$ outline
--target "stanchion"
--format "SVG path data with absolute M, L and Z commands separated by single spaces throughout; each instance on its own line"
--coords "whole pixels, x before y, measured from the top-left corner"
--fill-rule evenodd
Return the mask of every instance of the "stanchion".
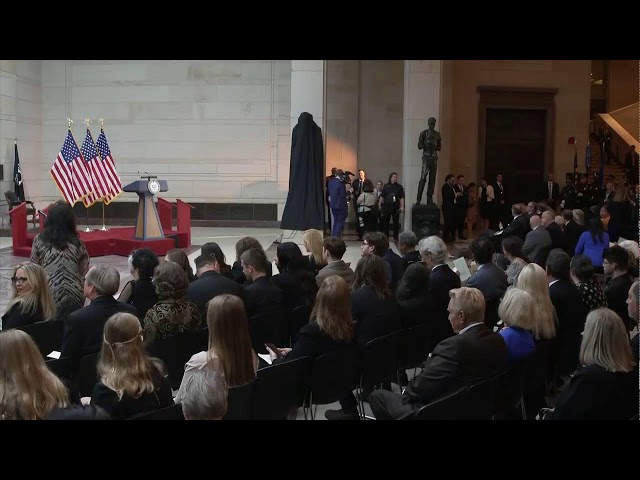
M 101 229 L 99 230 L 103 231 L 107 231 L 107 230 L 105 222 L 105 207 L 104 200 L 103 198 L 102 205 L 102 216 L 103 224 Z

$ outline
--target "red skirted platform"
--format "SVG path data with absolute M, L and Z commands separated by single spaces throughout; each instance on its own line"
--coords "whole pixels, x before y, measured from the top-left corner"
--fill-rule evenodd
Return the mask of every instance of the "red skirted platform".
M 159 255 L 164 255 L 173 248 L 186 248 L 190 246 L 191 234 L 190 213 L 192 206 L 180 200 L 176 201 L 177 213 L 177 230 L 172 230 L 172 212 L 173 204 L 165 200 L 158 198 L 158 208 L 165 238 L 152 240 L 138 240 L 134 238 L 135 232 L 135 227 L 112 227 L 105 231 L 99 230 L 88 232 L 80 231 L 79 236 L 85 244 L 90 257 L 109 255 L 127 256 L 136 248 L 149 248 Z M 26 210 L 26 202 L 8 212 L 12 221 L 13 252 L 14 256 L 30 257 L 33 239 L 35 235 L 27 233 Z M 40 232 L 44 226 L 44 217 L 40 215 Z M 42 211 L 47 212 L 49 207 Z

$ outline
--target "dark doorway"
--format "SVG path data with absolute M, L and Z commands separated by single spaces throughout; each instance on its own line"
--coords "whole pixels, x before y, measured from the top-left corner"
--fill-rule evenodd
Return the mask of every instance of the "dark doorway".
M 546 177 L 545 169 L 546 122 L 547 112 L 543 109 L 487 108 L 486 113 L 485 162 L 485 177 L 487 181 L 493 183 L 497 174 L 503 173 L 508 203 L 520 202 L 525 203 L 531 200 L 538 200 L 540 187 Z

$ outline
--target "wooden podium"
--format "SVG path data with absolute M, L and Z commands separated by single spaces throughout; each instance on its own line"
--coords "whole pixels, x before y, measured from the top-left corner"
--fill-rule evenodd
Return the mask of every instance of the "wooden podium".
M 154 199 L 155 193 L 168 191 L 168 186 L 166 181 L 157 179 L 150 176 L 134 182 L 124 187 L 122 191 L 138 193 L 139 199 L 137 218 L 135 228 L 135 234 L 134 238 L 138 240 L 157 239 L 165 238 Z

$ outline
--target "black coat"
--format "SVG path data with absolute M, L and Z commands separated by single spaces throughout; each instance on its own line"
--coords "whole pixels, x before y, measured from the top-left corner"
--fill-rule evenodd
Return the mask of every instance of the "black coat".
M 203 320 L 206 324 L 206 307 L 208 302 L 216 296 L 224 294 L 232 294 L 244 299 L 244 292 L 241 286 L 236 282 L 214 271 L 207 271 L 189 285 L 186 294 L 186 298 L 197 306 Z
M 323 354 L 346 347 L 355 345 L 354 341 L 348 342 L 340 342 L 333 339 L 326 333 L 322 331 L 314 320 L 307 324 L 300 330 L 295 344 L 292 350 L 286 356 L 273 360 L 274 364 L 307 356 L 314 359 Z
M 40 308 L 35 314 L 23 313 L 21 303 L 13 304 L 13 307 L 2 316 L 2 329 L 7 330 L 13 328 L 25 327 L 45 320 Z
M 384 299 L 380 298 L 372 287 L 368 285 L 364 285 L 351 293 L 352 317 L 356 324 L 356 335 L 358 344 L 365 344 L 369 341 L 393 332 L 401 328 L 401 321 L 398 308 L 395 300 L 391 297 Z

